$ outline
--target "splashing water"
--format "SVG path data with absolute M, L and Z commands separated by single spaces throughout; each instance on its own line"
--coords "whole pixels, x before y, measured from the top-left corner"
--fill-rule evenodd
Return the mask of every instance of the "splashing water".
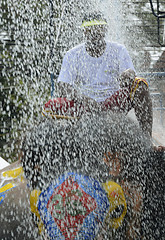
M 102 10 L 108 20 L 109 26 L 107 38 L 125 44 L 126 38 L 122 21 L 122 5 L 120 1 L 97 0 L 69 1 L 53 1 L 53 25 L 50 27 L 50 19 L 51 11 L 49 1 L 8 0 L 1 1 L 0 22 L 2 29 L 2 33 L 6 33 L 8 41 L 2 39 L 1 50 L 1 56 L 3 65 L 1 86 L 2 92 L 1 117 L 4 158 L 10 162 L 18 160 L 18 154 L 22 148 L 22 163 L 25 176 L 4 177 L 4 170 L 0 171 L 0 179 L 4 189 L 0 188 L 0 221 L 1 225 L 0 234 L 0 239 L 85 239 L 82 228 L 86 234 L 85 224 L 92 222 L 90 229 L 92 235 L 87 239 L 128 239 L 128 235 L 132 239 L 163 239 L 164 234 L 163 186 L 164 164 L 163 154 L 155 153 L 151 147 L 152 143 L 132 121 L 121 115 L 120 119 L 114 114 L 109 113 L 99 114 L 86 114 L 80 120 L 70 121 L 63 120 L 55 121 L 42 118 L 41 113 L 43 105 L 50 97 L 50 74 L 53 70 L 56 79 L 60 71 L 62 60 L 67 50 L 84 40 L 80 27 L 82 16 L 92 10 Z M 76 193 L 66 195 L 66 207 L 69 217 L 63 222 L 58 219 L 58 229 L 53 223 L 51 227 L 55 231 L 47 232 L 50 226 L 46 219 L 47 216 L 52 216 L 47 209 L 58 208 L 57 204 L 62 194 L 54 199 L 55 203 L 46 209 L 42 206 L 46 202 L 45 195 L 51 192 L 50 196 L 53 196 L 53 191 L 59 187 L 62 179 L 65 184 L 61 187 L 66 188 L 68 176 L 73 176 L 73 182 L 80 178 L 79 186 L 73 184 L 73 189 Z M 121 226 L 116 229 L 112 228 L 110 217 L 106 220 L 107 208 L 114 205 L 102 185 L 111 179 L 122 187 L 127 207 L 127 216 L 123 217 Z M 101 207 L 97 209 L 93 203 L 95 199 L 98 206 L 103 196 L 106 203 L 103 213 Z M 61 216 L 64 209 L 60 207 L 54 214 L 54 220 Z M 88 201 L 88 207 L 84 202 L 83 196 L 85 190 Z M 17 162 L 13 169 L 18 169 L 22 165 Z M 88 222 L 81 219 L 88 214 Z M 71 220 L 77 223 L 68 225 Z M 100 197 L 95 196 L 93 188 Z M 76 206 L 78 199 L 82 204 Z M 97 217 L 101 223 L 94 222 Z M 83 185 L 88 184 L 88 191 Z M 38 211 L 38 201 L 41 205 Z M 117 213 L 111 212 L 112 217 Z M 90 214 L 94 211 L 94 218 Z M 118 195 L 123 200 L 123 195 Z M 56 235 L 51 237 L 52 232 Z M 55 88 L 55 95 L 58 95 Z M 76 175 L 66 175 L 71 173 Z

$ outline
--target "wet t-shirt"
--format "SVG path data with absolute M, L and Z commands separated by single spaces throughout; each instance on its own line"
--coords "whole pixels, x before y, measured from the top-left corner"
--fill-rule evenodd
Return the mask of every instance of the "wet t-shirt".
M 118 79 L 121 73 L 125 70 L 129 68 L 134 69 L 132 62 L 127 50 L 124 46 L 120 44 L 106 41 L 106 47 L 105 51 L 102 56 L 98 57 L 93 57 L 88 54 L 85 47 L 85 43 L 79 45 L 67 52 L 64 58 L 60 74 L 58 80 L 63 82 L 68 83 L 74 87 L 75 89 L 80 91 L 80 93 L 85 95 L 99 102 L 103 101 L 112 95 L 119 89 L 119 84 Z

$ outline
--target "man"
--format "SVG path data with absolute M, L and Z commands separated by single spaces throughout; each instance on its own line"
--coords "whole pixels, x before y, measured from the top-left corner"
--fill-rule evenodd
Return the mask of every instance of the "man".
M 86 39 L 85 43 L 79 45 L 67 52 L 63 60 L 62 68 L 57 82 L 64 82 L 72 85 L 74 89 L 78 90 L 81 94 L 94 100 L 97 102 L 103 102 L 106 98 L 110 97 L 113 93 L 119 89 L 119 83 L 117 80 L 122 72 L 127 69 L 130 68 L 134 70 L 133 64 L 125 47 L 119 44 L 110 42 L 105 40 L 105 36 L 107 29 L 107 23 L 101 14 L 94 13 L 84 17 L 83 22 L 81 26 L 84 30 L 84 34 Z
M 86 40 L 86 42 L 75 47 L 67 52 L 64 58 L 57 84 L 57 93 L 60 98 L 52 100 L 45 104 L 44 111 L 44 115 L 47 111 L 49 113 L 53 111 L 54 114 L 78 116 L 87 111 L 97 111 L 111 109 L 110 105 L 111 96 L 120 89 L 119 77 L 122 75 L 124 79 L 135 80 L 130 76 L 130 72 L 125 73 L 125 70 L 130 69 L 134 72 L 134 67 L 130 57 L 125 47 L 120 44 L 107 41 L 105 39 L 107 28 L 107 22 L 101 13 L 92 13 L 84 17 L 81 27 L 83 27 Z M 129 107 L 126 111 L 126 113 L 132 108 L 136 109 L 135 113 L 138 119 L 140 125 L 150 136 L 152 131 L 152 104 L 149 95 L 148 86 L 141 81 L 137 86 L 142 86 L 136 92 L 133 103 L 130 99 L 130 93 L 125 90 L 120 90 L 120 97 L 123 91 L 125 96 L 120 99 L 120 107 L 116 107 L 119 111 L 123 106 L 123 101 L 127 101 Z M 107 100 L 108 102 L 108 108 L 107 105 Z

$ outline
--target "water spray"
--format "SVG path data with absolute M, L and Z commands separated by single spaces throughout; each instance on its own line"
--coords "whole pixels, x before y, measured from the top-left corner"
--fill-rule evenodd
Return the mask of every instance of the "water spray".
M 54 96 L 54 92 L 55 88 L 54 83 L 54 78 L 58 77 L 56 76 L 54 76 L 53 69 L 53 59 L 54 55 L 53 50 L 56 46 L 58 41 L 61 29 L 62 21 L 64 13 L 65 7 L 67 5 L 63 4 L 62 9 L 61 15 L 59 21 L 59 25 L 57 31 L 57 33 L 55 41 L 54 42 L 53 30 L 52 32 L 53 26 L 53 1 L 51 0 L 49 0 L 50 10 L 50 69 L 51 85 L 51 98 L 55 97 Z

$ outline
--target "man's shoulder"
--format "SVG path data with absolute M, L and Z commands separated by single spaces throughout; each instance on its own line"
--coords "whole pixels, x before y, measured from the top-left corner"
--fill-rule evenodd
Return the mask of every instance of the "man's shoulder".
M 85 45 L 85 43 L 83 43 L 78 45 L 77 45 L 69 50 L 68 50 L 66 54 L 72 55 L 77 53 L 83 50 L 83 49 Z
M 123 44 L 116 42 L 106 41 L 108 47 L 113 49 L 120 50 L 125 49 L 125 46 Z

